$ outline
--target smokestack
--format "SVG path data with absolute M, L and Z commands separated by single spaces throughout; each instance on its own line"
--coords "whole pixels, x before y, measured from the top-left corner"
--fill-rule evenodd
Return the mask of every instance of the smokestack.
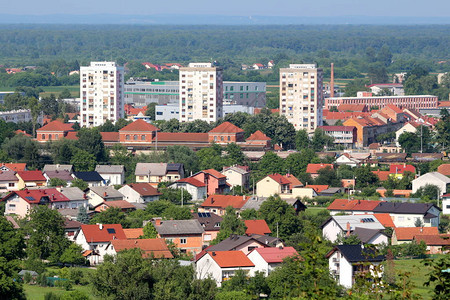
M 160 226 L 161 224 L 161 219 L 157 218 L 156 220 L 155 218 L 155 224 L 156 226 Z
M 347 222 L 347 229 L 346 227 L 347 230 L 346 235 L 347 237 L 351 235 L 350 234 L 351 227 L 349 222 Z
M 334 63 L 331 63 L 331 70 L 330 87 L 330 97 L 334 97 Z

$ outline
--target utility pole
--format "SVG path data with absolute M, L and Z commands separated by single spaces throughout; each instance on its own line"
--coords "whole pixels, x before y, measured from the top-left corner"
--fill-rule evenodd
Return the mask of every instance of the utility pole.
M 183 190 L 185 189 L 181 188 L 181 205 L 183 208 L 183 199 L 184 201 L 183 196 Z
M 423 153 L 423 127 L 421 124 L 421 148 L 420 153 Z

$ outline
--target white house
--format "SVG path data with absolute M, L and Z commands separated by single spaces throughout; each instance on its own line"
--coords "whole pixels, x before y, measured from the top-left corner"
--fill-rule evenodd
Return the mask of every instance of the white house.
M 360 165 L 361 161 L 357 159 L 351 157 L 348 153 L 344 153 L 344 154 L 340 156 L 336 159 L 335 163 L 340 166 L 341 165 L 347 165 L 351 167 L 355 167 Z
M 205 279 L 210 277 L 216 281 L 217 286 L 221 286 L 222 282 L 227 280 L 233 277 L 237 270 L 241 270 L 250 275 L 251 272 L 254 267 L 253 263 L 242 251 L 214 251 L 210 252 L 205 252 L 196 262 L 196 273 L 197 279 Z
M 447 193 L 447 188 L 450 183 L 450 178 L 438 172 L 431 172 L 423 175 L 417 178 L 412 181 L 412 193 L 416 193 L 419 188 L 424 187 L 428 184 L 438 186 L 440 190 L 440 196 L 441 196 Z
M 123 200 L 123 194 L 118 191 L 111 186 L 92 186 L 87 193 L 87 196 L 89 200 L 89 205 L 93 207 L 97 207 L 97 206 L 105 201 L 110 201 Z
M 438 207 L 433 204 L 429 203 L 413 203 L 403 202 L 399 203 L 395 202 L 381 202 L 374 210 L 373 208 L 373 213 L 377 214 L 382 213 L 389 213 L 390 216 L 393 222 L 396 227 L 416 227 L 416 222 L 420 221 L 421 224 L 426 227 L 439 227 L 440 218 L 439 218 L 441 211 Z
M 125 169 L 123 165 L 97 165 L 95 169 L 105 181 L 106 186 L 107 185 L 120 185 L 124 184 L 125 180 Z
M 292 247 L 270 247 L 266 248 L 257 248 L 251 251 L 247 256 L 252 262 L 255 266 L 252 270 L 250 275 L 252 276 L 258 271 L 263 272 L 265 276 L 268 276 L 276 267 L 280 266 L 283 261 L 286 257 L 298 255 L 297 251 Z
M 83 205 L 86 209 L 88 206 L 88 199 L 86 195 L 82 190 L 77 187 L 57 187 L 56 189 L 66 197 L 70 200 L 70 207 L 67 207 L 73 209 L 77 209 Z
M 249 187 L 250 181 L 250 175 L 249 168 L 244 166 L 233 166 L 229 167 L 224 167 L 222 172 L 221 173 L 227 177 L 226 181 L 232 186 L 230 187 L 240 186 L 246 189 L 250 188 Z
M 147 183 L 135 183 L 131 184 L 125 185 L 118 190 L 123 195 L 123 199 L 131 203 L 141 203 L 141 204 L 159 200 L 159 196 L 161 195 L 156 188 L 154 188 L 151 184 Z
M 444 194 L 442 197 L 442 202 L 443 214 L 448 215 L 450 215 L 450 193 L 448 194 Z
M 18 190 L 18 184 L 19 180 L 15 174 L 17 173 L 14 171 L 9 171 L 11 170 L 7 171 L 0 171 L 0 192 L 7 192 L 11 191 Z
M 352 215 L 332 216 L 321 226 L 322 228 L 323 237 L 333 242 L 341 235 L 349 234 L 354 231 L 357 227 L 361 228 L 377 230 L 382 230 L 386 228 L 379 222 L 377 218 L 373 215 L 363 214 L 365 215 Z
M 359 272 L 371 272 L 373 276 L 382 277 L 382 268 L 373 268 L 377 266 L 386 259 L 381 255 L 376 255 L 375 251 L 371 248 L 365 248 L 361 245 L 337 245 L 326 256 L 329 260 L 329 268 L 331 275 L 335 278 L 338 283 L 346 288 L 351 288 L 355 280 L 355 275 Z
M 401 134 L 406 132 L 415 133 L 420 125 L 420 124 L 413 122 L 409 122 L 407 123 L 406 123 L 400 128 L 396 131 L 396 144 L 399 148 L 400 146 L 400 145 L 398 141 Z
M 105 254 L 114 254 L 113 250 L 108 246 L 112 240 L 119 239 L 126 239 L 126 236 L 121 225 L 119 224 L 96 224 L 94 225 L 81 225 L 80 231 L 76 234 L 74 239 L 75 243 L 81 246 L 85 251 L 84 256 L 88 258 L 91 264 L 92 265 L 102 263 Z
M 171 188 L 181 188 L 185 190 L 190 193 L 192 197 L 192 201 L 202 201 L 206 199 L 207 197 L 207 188 L 206 184 L 194 178 L 190 177 L 186 178 L 184 178 L 177 181 L 168 186 Z
M 383 245 L 388 245 L 389 243 L 389 239 L 387 235 L 381 230 L 356 227 L 354 231 L 350 234 L 358 237 L 362 244 Z

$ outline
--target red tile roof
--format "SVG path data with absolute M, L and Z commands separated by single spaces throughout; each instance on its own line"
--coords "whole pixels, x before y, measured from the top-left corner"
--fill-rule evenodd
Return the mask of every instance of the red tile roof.
M 392 219 L 392 218 L 389 213 L 376 213 L 378 214 L 374 214 L 374 215 L 379 222 L 385 227 L 395 228 L 395 225 Z
M 289 174 L 284 175 L 286 176 L 282 176 L 290 182 L 290 188 L 294 187 L 295 186 L 303 186 L 303 183 L 294 176 L 295 175 Z
M 344 120 L 349 119 L 353 117 L 364 116 L 368 116 L 371 114 L 368 112 L 327 112 L 326 115 L 324 113 L 324 119 L 327 120 Z
M 196 187 L 205 187 L 206 185 L 206 184 L 194 178 L 190 177 L 186 178 L 184 178 L 177 181 L 178 182 L 187 183 L 192 185 Z
M 128 186 L 137 192 L 142 196 L 154 196 L 161 195 L 161 194 L 158 190 L 148 183 L 133 183 Z
M 168 248 L 166 243 L 164 239 L 158 238 L 153 239 L 146 239 L 124 240 L 112 240 L 111 243 L 116 251 L 117 252 L 127 249 L 140 248 L 143 252 L 143 257 L 150 257 L 152 256 L 156 258 L 173 258 L 173 256 Z
M 119 208 L 124 209 L 135 209 L 136 207 L 132 204 L 129 202 L 125 200 L 115 200 L 111 201 L 105 201 L 100 205 L 105 205 L 109 207 Z
M 143 228 L 125 228 L 127 229 L 123 229 L 123 230 L 125 234 L 127 239 L 138 239 L 139 237 L 144 235 Z
M 224 122 L 210 131 L 208 132 L 211 133 L 237 133 L 244 132 L 242 129 L 229 122 Z
M 414 239 L 419 242 L 424 241 L 426 245 L 431 246 L 450 246 L 450 235 L 448 234 L 442 234 L 438 235 L 415 235 Z
M 4 166 L 5 167 L 12 171 L 25 171 L 26 165 L 26 163 L 2 163 L 0 167 Z
M 245 220 L 244 222 L 247 228 L 245 234 L 248 235 L 254 234 L 267 235 L 271 233 L 271 231 L 267 224 L 265 220 Z
M 253 267 L 254 265 L 248 257 L 241 251 L 215 251 L 211 252 L 207 252 L 212 258 L 221 268 L 238 267 Z
M 246 140 L 246 141 L 250 141 L 254 140 L 259 141 L 270 141 L 271 139 L 264 134 L 264 133 L 259 130 L 249 136 Z
M 376 171 L 372 171 L 373 174 L 377 175 L 380 181 L 384 181 L 388 180 L 390 173 L 390 171 L 382 171 L 378 170 Z
M 391 104 L 389 104 L 385 106 L 385 108 L 389 108 L 390 109 L 396 113 L 399 114 L 403 113 L 403 112 L 400 108 L 395 105 Z
M 390 167 L 390 173 L 393 174 L 402 174 L 406 171 L 413 172 L 411 173 L 416 173 L 416 169 L 415 167 L 411 165 L 401 164 L 391 164 Z
M 22 180 L 26 182 L 31 181 L 46 181 L 46 179 L 41 171 L 18 171 L 17 174 Z
M 151 132 L 159 130 L 158 128 L 153 125 L 148 123 L 145 121 L 141 119 L 139 119 L 131 123 L 119 130 L 119 132 Z
M 208 170 L 204 170 L 200 172 L 206 173 L 217 178 L 218 179 L 226 178 L 226 176 L 214 169 L 206 169 Z
M 156 134 L 158 135 L 153 138 L 153 141 L 156 141 L 156 139 L 160 142 L 192 142 L 207 143 L 208 141 L 208 133 L 179 133 L 163 132 L 159 132 Z
M 126 240 L 126 236 L 123 230 L 122 225 L 118 224 L 104 224 L 98 225 L 82 225 L 81 228 L 87 242 L 90 243 L 107 242 L 111 241 L 115 239 L 119 239 Z M 102 229 L 99 227 L 102 226 Z
M 246 196 L 221 195 L 210 195 L 201 205 L 201 207 L 214 207 L 225 208 L 229 206 L 231 206 L 236 209 L 240 209 L 247 202 L 250 197 Z
M 437 235 L 439 234 L 438 229 L 437 227 L 398 227 L 394 229 L 394 230 L 397 240 L 413 240 L 414 237 L 418 235 L 424 234 L 425 235 Z
M 21 134 L 26 136 L 31 137 L 31 135 L 22 130 L 16 130 L 15 133 L 16 135 L 20 135 Z
M 272 179 L 278 183 L 282 184 L 283 185 L 287 184 L 291 184 L 291 180 L 290 182 L 288 179 L 281 175 L 277 173 L 273 173 L 275 174 L 271 174 L 267 176 Z
M 356 128 L 353 126 L 320 126 L 318 127 L 324 131 L 352 131 Z
M 31 204 L 38 204 L 42 198 L 46 198 L 51 202 L 65 202 L 70 201 L 66 196 L 54 188 L 48 189 L 26 189 L 12 192 L 3 198 L 2 201 L 7 200 L 10 196 L 17 195 L 23 199 L 27 202 Z
M 317 193 L 319 193 L 329 188 L 329 185 L 307 185 L 306 188 L 311 188 Z
M 327 209 L 330 210 L 354 211 L 373 211 L 379 204 L 380 203 L 385 201 L 365 200 L 355 200 L 339 199 L 335 199 L 328 207 Z
M 77 137 L 78 132 L 74 131 L 70 131 L 70 133 L 69 131 L 65 137 L 65 139 L 74 140 L 78 140 L 78 135 Z
M 331 164 L 324 164 L 320 163 L 322 164 L 308 164 L 307 166 L 306 173 L 314 174 L 318 174 L 318 171 L 324 168 L 329 167 L 332 169 L 333 169 L 333 165 Z
M 100 132 L 101 136 L 102 136 L 102 140 L 105 142 L 118 142 L 119 140 L 119 132 Z
M 364 104 L 342 104 L 337 107 L 339 112 L 360 112 L 367 111 L 367 106 Z
M 260 254 L 263 259 L 268 263 L 281 263 L 286 257 L 293 256 L 297 256 L 298 254 L 296 250 L 292 247 L 285 247 L 281 248 L 275 247 L 269 247 L 265 248 L 257 248 L 253 250 Z
M 438 172 L 446 176 L 450 176 L 450 164 L 443 164 L 438 167 L 437 172 Z
M 450 107 L 450 101 L 440 101 L 438 107 Z
M 51 122 L 36 130 L 37 132 L 46 131 L 52 131 L 50 132 L 57 131 L 63 131 L 61 132 L 68 131 L 73 131 L 73 127 L 72 129 L 73 124 L 65 123 L 63 123 L 57 120 L 55 120 Z

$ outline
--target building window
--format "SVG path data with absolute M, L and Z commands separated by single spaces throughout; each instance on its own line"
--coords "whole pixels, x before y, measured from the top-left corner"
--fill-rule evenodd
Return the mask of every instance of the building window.
M 134 135 L 133 138 L 135 141 L 138 140 L 138 136 L 136 135 Z
M 146 136 L 145 135 L 141 135 L 141 140 L 145 140 L 146 138 L 145 139 Z
M 15 183 L 9 183 L 8 186 L 10 187 L 14 187 L 15 185 Z
M 228 135 L 228 141 L 232 140 L 231 139 L 230 135 L 229 137 Z
M 126 135 L 126 140 L 130 140 L 130 135 Z
M 185 238 L 180 238 L 180 244 L 187 244 L 187 239 Z

